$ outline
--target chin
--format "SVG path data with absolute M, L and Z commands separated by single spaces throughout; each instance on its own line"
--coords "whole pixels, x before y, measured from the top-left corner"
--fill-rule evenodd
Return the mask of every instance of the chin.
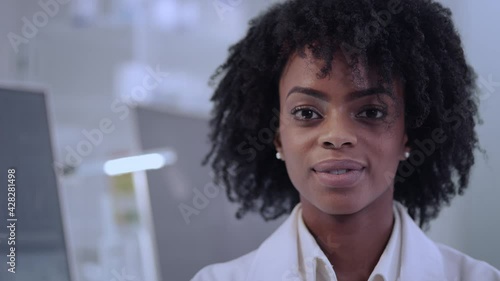
M 338 206 L 336 207 L 335 207 L 328 209 L 328 214 L 333 215 L 352 215 L 357 213 L 364 208 L 360 208 L 357 206 Z
M 317 202 L 317 204 L 313 204 L 320 210 L 327 214 L 334 215 L 349 215 L 354 214 L 358 212 L 366 207 L 363 203 L 359 198 L 351 198 L 347 196 L 343 195 L 338 196 L 337 194 L 332 196 L 326 196 L 322 198 L 321 202 Z

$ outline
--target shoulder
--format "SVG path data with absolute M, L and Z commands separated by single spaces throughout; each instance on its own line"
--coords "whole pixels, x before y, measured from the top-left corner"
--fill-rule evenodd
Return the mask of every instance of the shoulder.
M 236 281 L 245 280 L 247 276 L 256 254 L 256 250 L 255 250 L 242 256 L 232 260 L 222 263 L 219 263 L 206 266 L 196 273 L 196 275 L 190 281 L 204 281 L 227 280 Z
M 500 281 L 500 271 L 495 268 L 486 262 L 475 259 L 449 246 L 439 243 L 435 243 L 442 255 L 444 268 L 448 275 L 450 281 L 473 281 L 477 280 Z
M 262 242 L 258 248 L 238 258 L 226 262 L 209 265 L 201 269 L 190 281 L 217 281 L 221 280 L 242 281 L 247 280 L 251 281 L 260 280 L 278 280 L 282 274 L 292 266 L 297 264 L 297 259 L 298 251 L 296 246 L 298 240 L 297 231 L 297 225 L 300 214 L 301 205 L 300 203 L 295 206 L 290 215 L 273 233 Z
M 419 281 L 423 280 L 430 281 L 440 280 L 453 281 L 475 281 L 479 280 L 496 281 L 500 281 L 500 271 L 486 262 L 475 259 L 455 249 L 440 243 L 434 241 L 427 236 L 418 226 L 407 213 L 403 205 L 397 202 L 396 206 L 402 220 L 401 227 L 401 255 L 402 267 L 401 265 L 402 276 L 401 280 L 406 280 Z

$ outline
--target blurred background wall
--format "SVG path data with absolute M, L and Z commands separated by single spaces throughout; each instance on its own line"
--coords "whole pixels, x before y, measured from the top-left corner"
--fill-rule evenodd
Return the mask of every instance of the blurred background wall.
M 206 82 L 215 69 L 225 58 L 229 46 L 244 35 L 248 20 L 276 1 L 270 0 L 251 1 L 207 0 L 178 1 L 170 0 L 40 0 L 3 0 L 0 4 L 0 80 L 9 84 L 34 84 L 48 90 L 56 161 L 67 169 L 59 174 L 63 205 L 71 246 L 76 280 L 108 280 L 111 273 L 123 270 L 146 277 L 149 266 L 137 263 L 140 269 L 130 267 L 136 261 L 129 261 L 125 267 L 107 264 L 103 261 L 108 255 L 103 249 L 118 249 L 134 243 L 141 249 L 142 232 L 126 228 L 144 222 L 143 210 L 136 206 L 137 219 L 119 221 L 121 209 L 116 191 L 127 185 L 146 191 L 146 205 L 137 204 L 150 210 L 151 225 L 142 228 L 152 240 L 151 259 L 139 257 L 140 262 L 155 262 L 159 280 L 187 280 L 204 265 L 237 257 L 257 247 L 281 222 L 264 223 L 258 216 L 249 216 L 240 222 L 234 219 L 235 206 L 228 203 L 223 192 L 208 200 L 208 204 L 187 221 L 180 211 L 180 206 L 192 206 L 198 191 L 202 192 L 211 181 L 209 168 L 200 166 L 201 159 L 210 150 L 206 140 L 211 91 Z M 500 208 L 498 202 L 500 195 L 500 150 L 497 146 L 500 128 L 494 113 L 500 105 L 500 38 L 495 30 L 499 25 L 500 2 L 493 0 L 445 0 L 440 1 L 452 9 L 456 25 L 461 34 L 468 59 L 478 72 L 481 91 L 481 115 L 485 122 L 478 129 L 481 144 L 488 154 L 487 160 L 479 153 L 469 189 L 463 197 L 455 199 L 432 224 L 429 236 L 500 268 Z M 177 156 L 177 161 L 158 170 L 149 171 L 131 180 L 107 176 L 102 168 L 104 162 L 111 159 L 166 149 L 171 149 Z M 78 153 L 84 140 L 91 143 L 90 152 Z M 140 197 L 137 192 L 131 195 L 130 203 Z M 129 252 L 140 255 L 141 251 L 127 248 Z M 118 230 L 110 228 L 109 224 L 116 224 Z M 101 130 L 104 122 L 109 130 Z M 130 237 L 122 233 L 136 233 Z M 108 201 L 98 199 L 111 197 Z

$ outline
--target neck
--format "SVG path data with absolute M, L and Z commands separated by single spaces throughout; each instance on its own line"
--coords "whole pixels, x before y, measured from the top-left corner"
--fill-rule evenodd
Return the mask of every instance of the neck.
M 377 263 L 386 246 L 391 234 L 394 220 L 392 203 L 393 197 L 392 195 L 393 189 L 389 188 L 386 192 L 369 205 L 357 213 L 346 215 L 336 215 L 326 214 L 302 198 L 302 215 L 305 224 L 332 265 L 339 280 L 367 280 Z

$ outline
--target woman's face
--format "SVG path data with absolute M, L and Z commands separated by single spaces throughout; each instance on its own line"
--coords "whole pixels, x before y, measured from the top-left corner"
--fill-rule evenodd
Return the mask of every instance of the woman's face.
M 296 54 L 292 56 L 285 67 L 279 84 L 280 106 L 280 125 L 274 143 L 285 162 L 288 174 L 293 184 L 300 194 L 302 204 L 312 205 L 327 214 L 353 214 L 384 198 L 392 201 L 393 181 L 400 160 L 404 160 L 407 138 L 404 125 L 404 107 L 402 86 L 397 80 L 391 85 L 379 85 L 376 71 L 360 68 L 362 80 L 355 80 L 342 54 L 336 55 L 333 62 L 331 75 L 319 80 L 316 76 L 322 66 L 322 61 L 311 59 L 311 53 L 306 51 L 307 57 L 302 58 Z M 381 89 L 393 87 L 393 98 Z M 352 162 L 340 162 L 335 160 L 348 160 Z

